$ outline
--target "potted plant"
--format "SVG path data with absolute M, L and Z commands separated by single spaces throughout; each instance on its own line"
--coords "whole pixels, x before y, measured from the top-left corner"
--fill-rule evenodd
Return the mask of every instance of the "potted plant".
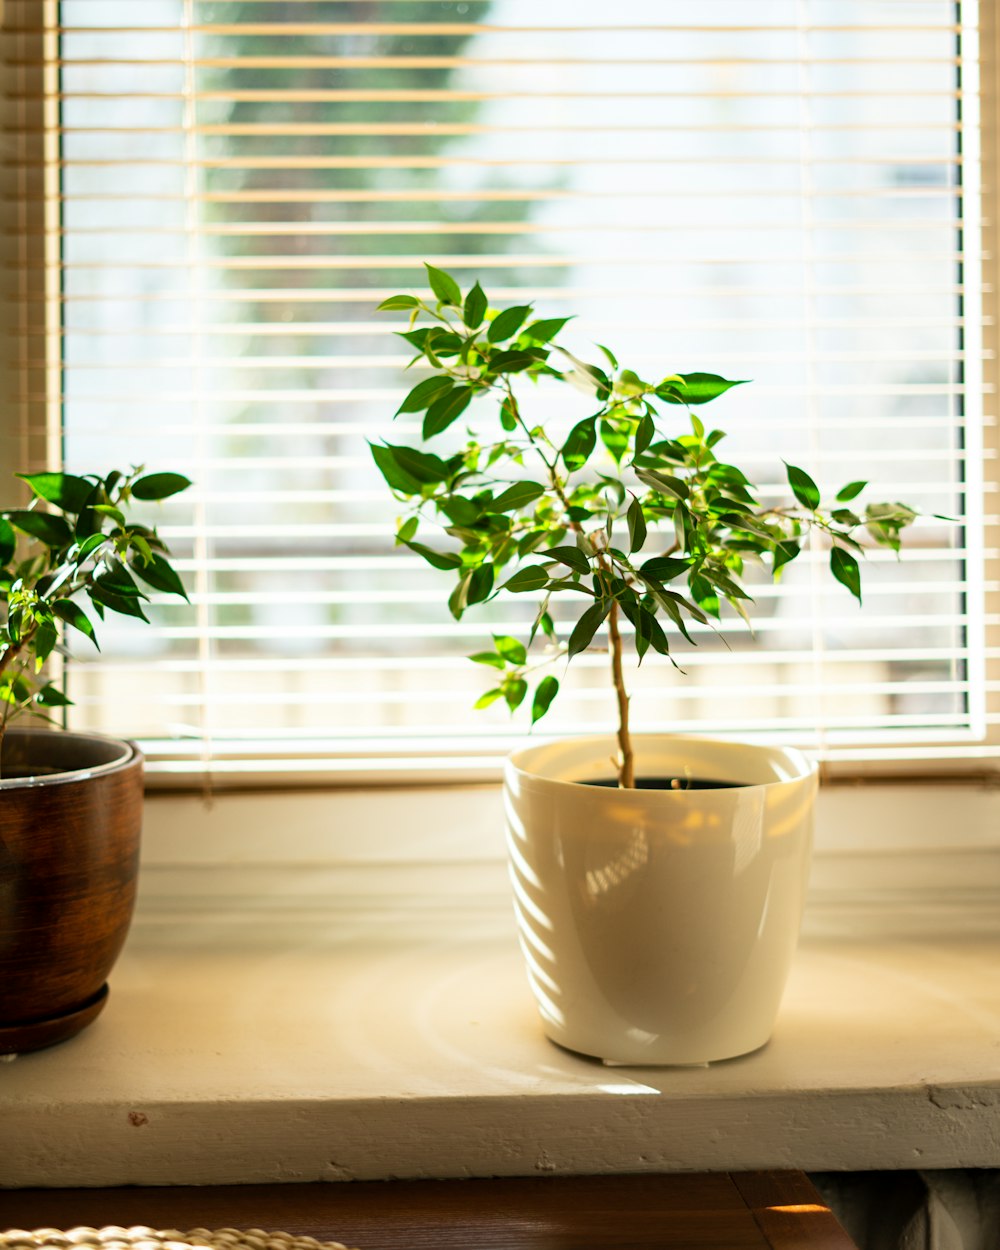
M 56 471 L 22 476 L 34 495 L 28 508 L 0 512 L 0 1053 L 16 1053 L 46 1047 L 76 1034 L 96 1017 L 107 1000 L 107 976 L 125 940 L 134 904 L 142 810 L 142 757 L 135 744 L 94 735 L 14 727 L 27 717 L 48 722 L 72 701 L 45 673 L 50 658 L 64 651 L 63 635 L 68 627 L 98 645 L 94 620 L 109 611 L 145 620 L 146 588 L 187 598 L 157 531 L 128 517 L 132 501 L 159 501 L 188 487 L 188 479 L 176 473 L 145 474 L 140 470 L 82 477 Z
M 526 638 L 495 634 L 493 648 L 470 658 L 494 671 L 495 681 L 477 703 L 529 707 L 533 724 L 546 714 L 560 687 L 554 668 L 591 647 L 604 629 L 619 721 L 613 737 L 545 742 L 511 756 L 505 772 L 508 847 L 522 949 L 548 1037 L 574 1050 L 616 1062 L 699 1063 L 746 1053 L 769 1039 L 797 937 L 810 851 L 816 766 L 796 750 L 695 738 L 632 735 L 624 660 L 628 638 L 640 663 L 650 649 L 672 660 L 671 640 L 699 641 L 690 624 L 708 625 L 727 603 L 749 623 L 743 568 L 753 560 L 778 577 L 814 532 L 828 543 L 830 573 L 859 600 L 862 539 L 895 550 L 915 512 L 902 504 L 856 503 L 868 483 L 852 480 L 824 508 L 816 482 L 798 466 L 786 465 L 790 504 L 763 508 L 746 473 L 717 455 L 724 433 L 703 424 L 700 408 L 740 383 L 709 373 L 670 374 L 646 381 L 601 346 L 601 364 L 585 362 L 557 342 L 568 318 L 538 319 L 528 304 L 493 310 L 478 282 L 464 294 L 451 275 L 427 265 L 432 300 L 400 293 L 379 306 L 410 315 L 403 337 L 429 372 L 405 397 L 398 411 L 420 419 L 423 447 L 387 441 L 371 447 L 376 464 L 404 511 L 396 541 L 455 578 L 448 604 L 454 617 L 501 594 L 530 597 L 536 604 Z M 584 417 L 562 430 L 533 414 L 556 383 L 573 386 L 588 396 Z M 491 400 L 497 427 L 457 433 L 457 424 L 475 400 Z M 517 392 L 523 380 L 540 384 L 530 405 Z M 553 604 L 572 605 L 560 633 Z

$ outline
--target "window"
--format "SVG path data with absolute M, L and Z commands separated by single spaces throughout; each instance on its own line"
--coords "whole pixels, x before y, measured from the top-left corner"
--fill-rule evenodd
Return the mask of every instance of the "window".
M 483 284 L 496 303 L 533 301 L 550 316 L 579 313 L 573 336 L 582 355 L 606 340 L 640 372 L 707 369 L 754 381 L 716 403 L 710 417 L 728 430 L 732 458 L 761 472 L 769 499 L 781 495 L 780 456 L 802 464 L 826 487 L 870 476 L 877 497 L 917 503 L 924 512 L 901 562 L 876 554 L 866 563 L 864 611 L 821 573 L 826 553 L 812 550 L 777 585 L 756 578 L 755 641 L 735 616 L 681 659 L 686 677 L 648 659 L 633 686 L 637 727 L 777 735 L 843 759 L 963 755 L 990 748 L 984 601 L 982 265 L 978 6 L 934 0 L 658 0 L 551 0 L 44 0 L 8 0 L 6 14 L 18 328 L 12 365 L 19 398 L 17 456 L 60 457 L 77 472 L 129 461 L 187 472 L 197 484 L 159 519 L 192 592 L 193 607 L 158 604 L 156 630 L 109 620 L 102 655 L 71 664 L 74 724 L 142 736 L 163 779 L 210 768 L 215 777 L 487 774 L 523 727 L 498 709 L 472 714 L 482 674 L 464 658 L 496 630 L 526 630 L 530 610 L 520 601 L 451 620 L 440 575 L 392 544 L 394 510 L 365 445 L 386 435 L 406 381 L 393 318 L 373 311 L 382 296 L 423 285 L 424 259 Z M 580 656 L 545 731 L 610 728 L 613 708 L 603 654 Z M 568 413 L 540 393 L 546 421 L 566 422 Z

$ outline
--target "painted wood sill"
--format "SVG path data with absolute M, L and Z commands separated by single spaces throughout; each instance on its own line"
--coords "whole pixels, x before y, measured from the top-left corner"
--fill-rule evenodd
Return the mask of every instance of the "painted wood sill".
M 709 1170 L 1000 1167 L 1000 980 L 994 936 L 853 938 L 814 931 L 802 945 L 773 1042 L 753 1056 L 704 1068 L 609 1068 L 559 1050 L 541 1037 L 505 906 L 447 906 L 364 907 L 192 912 L 186 915 L 152 907 L 142 913 L 114 977 L 109 1007 L 88 1032 L 60 1047 L 0 1064 L 0 1184 L 7 1186 L 103 1186 Z

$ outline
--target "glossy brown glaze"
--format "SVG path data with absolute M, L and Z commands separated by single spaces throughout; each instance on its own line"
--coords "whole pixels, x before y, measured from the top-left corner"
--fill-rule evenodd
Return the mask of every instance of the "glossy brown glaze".
M 33 784 L 17 786 L 0 781 L 0 1036 L 6 1035 L 4 1049 L 34 1049 L 65 1039 L 74 1016 L 82 1029 L 97 1014 L 94 1007 L 127 935 L 135 900 L 143 798 L 141 754 L 134 747 L 121 763 L 89 775 L 59 774 L 39 777 Z M 41 773 L 45 767 L 46 741 L 62 736 L 38 732 L 30 745 Z M 59 754 L 65 757 L 66 743 L 59 743 Z M 16 747 L 23 754 L 23 735 Z

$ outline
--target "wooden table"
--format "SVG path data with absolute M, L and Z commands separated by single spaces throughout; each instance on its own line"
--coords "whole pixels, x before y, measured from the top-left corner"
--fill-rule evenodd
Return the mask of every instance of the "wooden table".
M 355 1182 L 218 1187 L 0 1191 L 0 1228 L 69 1227 L 141 1224 L 156 1228 L 261 1228 L 338 1241 L 361 1250 L 729 1250 L 857 1250 L 805 1175 L 796 1171 L 436 1181 Z

